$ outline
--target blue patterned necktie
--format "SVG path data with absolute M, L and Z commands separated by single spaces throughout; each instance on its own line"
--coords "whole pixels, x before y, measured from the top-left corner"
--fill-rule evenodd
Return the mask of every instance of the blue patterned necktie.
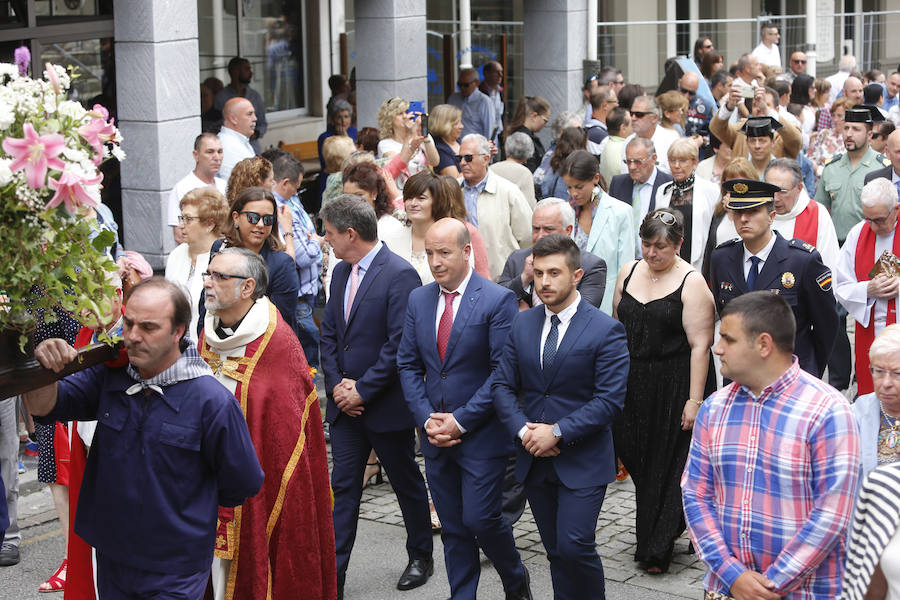
M 750 256 L 751 263 L 752 263 L 747 276 L 747 285 L 748 291 L 754 291 L 757 278 L 759 274 L 759 264 L 762 260 L 756 256 Z
M 544 344 L 542 366 L 545 370 L 551 368 L 557 352 L 558 334 L 558 327 L 560 320 L 557 315 L 551 315 L 551 327 Z

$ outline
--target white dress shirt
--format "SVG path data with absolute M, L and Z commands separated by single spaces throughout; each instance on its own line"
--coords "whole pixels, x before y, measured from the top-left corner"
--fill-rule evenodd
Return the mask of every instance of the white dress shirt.
M 571 321 L 578 309 L 581 299 L 580 293 L 576 291 L 576 296 L 573 302 L 559 313 L 555 313 L 549 309 L 546 305 L 544 306 L 545 318 L 540 339 L 539 356 L 541 363 L 541 368 L 543 368 L 543 349 L 552 326 L 551 319 L 555 314 L 561 321 L 557 327 L 558 334 L 557 337 L 557 349 L 563 339 Z M 525 426 L 518 431 L 518 436 L 521 440 L 529 427 Z
M 242 160 L 256 156 L 256 154 L 251 145 L 248 137 L 234 130 L 223 126 L 219 132 L 218 136 L 223 148 L 223 157 L 218 176 L 227 181 L 235 165 Z
M 758 267 L 760 274 L 764 266 L 771 251 L 774 246 L 776 238 L 773 232 L 769 241 L 765 247 L 758 252 L 755 256 L 760 259 Z M 755 255 L 747 250 L 746 246 L 744 246 L 743 267 L 744 279 L 746 280 L 752 265 L 751 257 Z

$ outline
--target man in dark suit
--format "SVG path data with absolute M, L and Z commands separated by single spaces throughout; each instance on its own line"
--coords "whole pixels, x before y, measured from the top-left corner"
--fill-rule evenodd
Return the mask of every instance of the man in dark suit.
M 586 597 L 605 598 L 605 584 L 601 560 L 596 552 L 595 531 L 607 484 L 616 478 L 611 426 L 622 410 L 629 367 L 629 355 L 623 326 L 582 299 L 576 287 L 582 275 L 579 249 L 571 238 L 557 234 L 543 238 L 533 247 L 535 280 L 543 305 L 516 315 L 493 386 L 495 409 L 512 437 L 518 441 L 516 476 L 523 484 L 549 558 L 555 598 L 566 600 Z
M 609 184 L 609 194 L 614 197 L 632 206 L 635 219 L 635 231 L 637 232 L 645 215 L 656 208 L 655 199 L 659 187 L 673 180 L 671 175 L 657 168 L 657 155 L 653 142 L 647 138 L 635 137 L 626 146 L 625 150 L 628 173 L 614 176 Z M 636 239 L 636 244 L 639 249 L 640 240 Z
M 531 599 L 528 575 L 516 548 L 511 526 L 501 517 L 501 490 L 507 454 L 513 448 L 495 413 L 491 396 L 492 373 L 499 362 L 517 305 L 513 293 L 476 274 L 468 264 L 471 248 L 468 230 L 460 221 L 446 217 L 431 226 L 425 237 L 425 250 L 435 282 L 410 293 L 402 341 L 397 355 L 400 377 L 406 399 L 416 423 L 424 432 L 421 444 L 430 491 L 442 525 L 442 537 L 452 598 L 475 600 L 480 573 L 479 545 L 498 570 L 508 599 Z
M 884 150 L 886 160 L 889 164 L 884 167 L 868 173 L 864 179 L 864 184 L 868 183 L 874 179 L 879 178 L 885 178 L 897 185 L 900 181 L 900 130 L 896 130 L 888 136 Z
M 513 251 L 508 257 L 497 283 L 513 291 L 518 299 L 520 310 L 527 310 L 540 302 L 533 285 L 533 260 L 530 248 Z M 567 201 L 557 198 L 545 198 L 536 204 L 532 217 L 532 240 L 533 244 L 547 235 L 556 234 L 571 235 L 574 225 L 575 213 Z M 582 251 L 581 257 L 584 274 L 577 286 L 584 299 L 592 305 L 599 308 L 605 291 L 607 267 L 604 260 L 590 253 Z
M 376 212 L 359 196 L 342 195 L 321 209 L 327 240 L 342 261 L 334 268 L 330 297 L 322 320 L 321 359 L 327 393 L 326 421 L 330 424 L 333 463 L 332 474 L 338 591 L 341 599 L 347 567 L 356 533 L 364 470 L 370 451 L 374 448 L 397 496 L 406 527 L 409 562 L 396 587 L 404 591 L 425 584 L 433 571 L 430 513 L 424 481 L 414 458 L 414 421 L 404 398 L 396 367 L 396 356 L 410 292 L 421 285 L 418 275 L 408 262 L 394 254 L 378 240 Z
M 821 377 L 828 362 L 838 331 L 837 307 L 832 291 L 832 272 L 822 262 L 819 252 L 810 244 L 799 239 L 786 240 L 770 226 L 775 217 L 774 196 L 782 189 L 769 183 L 746 179 L 736 179 L 723 182 L 723 188 L 731 194 L 726 207 L 733 212 L 734 223 L 740 238 L 723 243 L 713 251 L 710 262 L 710 281 L 719 314 L 731 300 L 750 291 L 768 290 L 785 298 L 793 310 L 797 324 L 794 348 L 801 368 L 817 377 Z

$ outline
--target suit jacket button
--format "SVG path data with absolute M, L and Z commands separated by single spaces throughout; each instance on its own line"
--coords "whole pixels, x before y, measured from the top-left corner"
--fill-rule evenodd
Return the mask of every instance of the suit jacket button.
M 549 399 L 550 398 L 549 394 L 546 394 L 544 395 L 545 399 Z
M 447 378 L 446 372 L 441 372 L 441 375 L 442 379 L 446 379 L 446 376 Z
M 344 351 L 348 351 L 350 350 L 350 346 L 349 345 L 345 345 L 344 347 Z

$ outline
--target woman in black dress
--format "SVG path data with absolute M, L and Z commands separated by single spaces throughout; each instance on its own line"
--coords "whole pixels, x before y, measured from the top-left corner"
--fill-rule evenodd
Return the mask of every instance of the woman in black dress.
M 681 213 L 668 209 L 659 209 L 647 214 L 640 228 L 643 258 L 625 265 L 619 272 L 615 290 L 613 316 L 622 322 L 626 331 L 631 360 L 627 392 L 622 419 L 613 430 L 617 454 L 634 481 L 637 507 L 636 522 L 637 547 L 634 558 L 644 563 L 648 573 L 659 574 L 668 570 L 675 541 L 685 529 L 680 487 L 680 480 L 691 441 L 691 428 L 709 385 L 708 380 L 714 325 L 714 299 L 701 274 L 678 255 L 684 233 Z

